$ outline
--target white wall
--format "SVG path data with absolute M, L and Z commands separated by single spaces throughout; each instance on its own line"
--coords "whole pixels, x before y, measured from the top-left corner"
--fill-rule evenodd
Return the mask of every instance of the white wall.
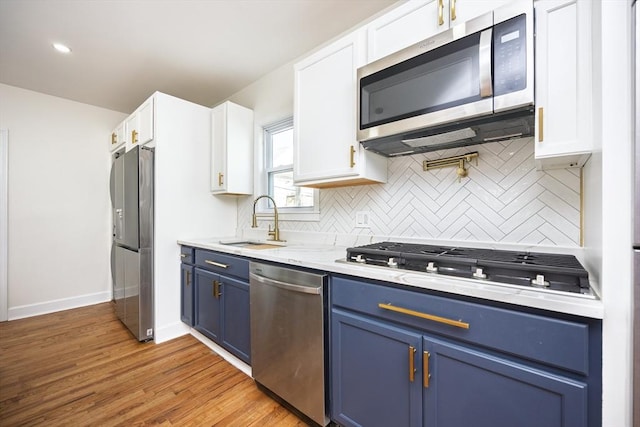
M 9 320 L 109 300 L 111 296 L 110 269 L 109 261 L 110 235 L 109 167 L 108 138 L 113 127 L 125 118 L 125 114 L 9 86 L 0 84 L 0 128 L 9 130 L 8 246 L 8 298 Z

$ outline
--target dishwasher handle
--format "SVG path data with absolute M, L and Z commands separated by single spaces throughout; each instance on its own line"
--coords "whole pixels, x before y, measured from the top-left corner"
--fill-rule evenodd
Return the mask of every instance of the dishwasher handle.
M 319 295 L 321 292 L 321 287 L 315 286 L 311 286 L 299 285 L 285 282 L 250 273 L 250 281 L 255 281 L 262 284 L 296 292 Z

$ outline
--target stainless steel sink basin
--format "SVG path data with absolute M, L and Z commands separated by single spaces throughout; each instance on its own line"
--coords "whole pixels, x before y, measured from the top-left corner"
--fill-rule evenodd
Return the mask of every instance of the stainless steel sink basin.
M 261 249 L 269 249 L 280 248 L 286 246 L 284 242 L 266 241 L 235 240 L 233 241 L 220 241 L 219 243 L 223 245 L 243 248 L 260 250 Z

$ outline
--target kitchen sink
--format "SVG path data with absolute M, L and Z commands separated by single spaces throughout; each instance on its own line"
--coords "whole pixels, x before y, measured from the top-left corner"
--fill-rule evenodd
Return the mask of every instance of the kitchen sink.
M 266 241 L 237 240 L 227 241 L 222 241 L 218 242 L 223 245 L 243 248 L 260 250 L 261 249 L 269 249 L 280 248 L 286 246 L 284 242 Z

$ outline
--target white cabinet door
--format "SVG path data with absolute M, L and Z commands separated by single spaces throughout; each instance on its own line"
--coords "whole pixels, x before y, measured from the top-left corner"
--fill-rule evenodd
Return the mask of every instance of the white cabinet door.
M 244 194 L 249 195 L 253 193 L 253 111 L 249 109 L 228 101 L 212 109 L 211 172 L 210 188 L 213 194 Z
M 294 184 L 303 186 L 324 187 L 361 184 L 386 181 L 386 159 L 362 149 L 356 138 L 356 92 L 357 88 L 356 75 L 357 68 L 364 63 L 365 57 L 364 40 L 365 29 L 355 32 L 335 42 L 294 65 Z
M 516 1 L 531 1 L 529 0 L 450 0 L 444 2 L 448 11 L 444 13 L 449 17 L 449 26 L 452 27 L 463 23 L 467 21 L 499 7 L 504 4 Z
M 541 169 L 582 166 L 589 157 L 593 145 L 592 88 L 591 32 L 591 3 L 575 0 L 540 0 L 535 3 L 536 23 L 536 105 L 535 155 L 537 167 Z
M 127 151 L 136 146 L 141 146 L 153 140 L 154 136 L 154 101 L 153 96 L 148 99 L 130 116 L 125 121 L 126 133 L 125 131 L 126 151 Z
M 114 152 L 125 145 L 125 121 L 121 122 L 113 131 L 111 135 L 111 138 L 109 146 L 111 152 Z
M 430 37 L 453 26 L 458 25 L 492 10 L 497 7 L 508 2 L 510 0 L 410 0 L 381 16 L 367 25 L 367 62 L 372 62 Z
M 392 10 L 370 23 L 367 27 L 367 62 L 371 62 L 398 51 L 429 37 L 444 29 L 443 24 L 438 24 L 438 8 L 439 0 L 409 0 L 409 1 Z

